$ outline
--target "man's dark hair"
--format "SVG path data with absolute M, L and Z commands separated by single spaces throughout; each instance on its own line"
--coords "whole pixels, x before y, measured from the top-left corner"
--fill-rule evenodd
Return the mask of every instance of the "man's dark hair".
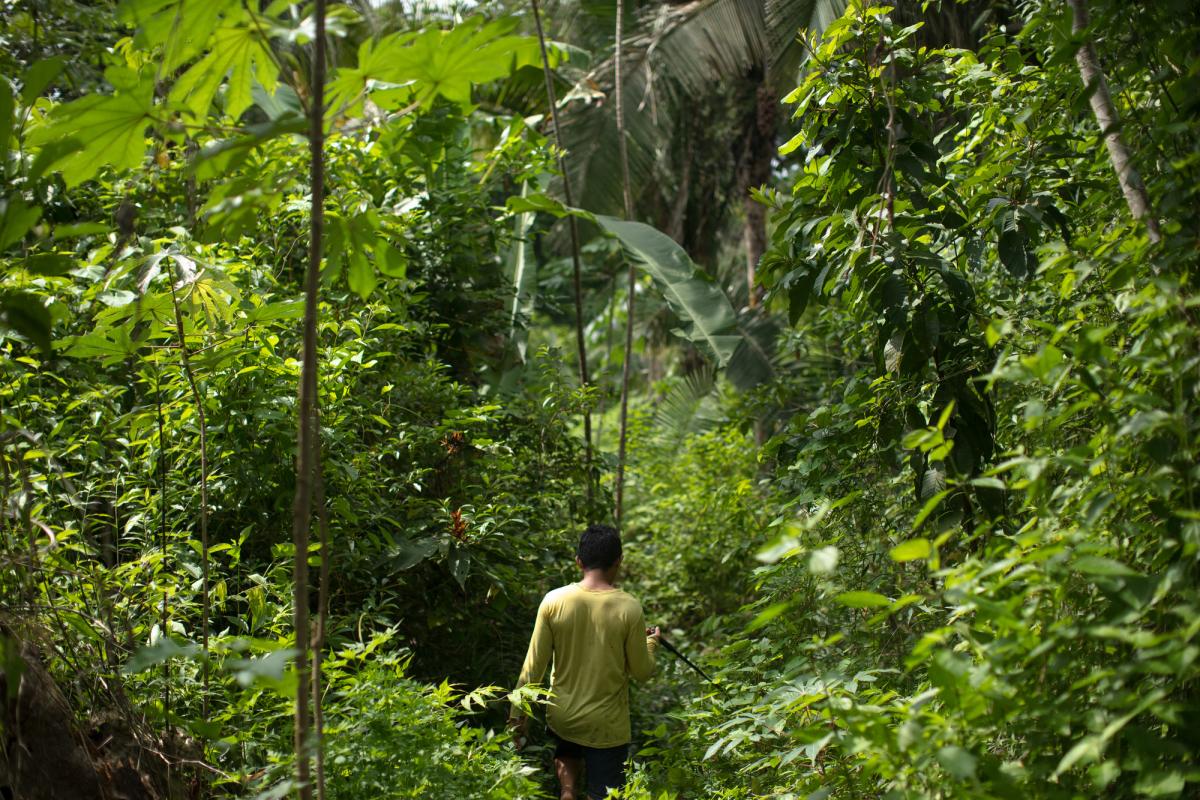
M 580 536 L 577 554 L 585 569 L 609 569 L 621 559 L 622 547 L 620 536 L 616 529 L 611 526 L 602 524 L 591 524 Z

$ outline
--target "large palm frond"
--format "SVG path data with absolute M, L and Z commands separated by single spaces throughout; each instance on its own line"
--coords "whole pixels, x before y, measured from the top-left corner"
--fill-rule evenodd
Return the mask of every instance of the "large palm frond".
M 655 414 L 655 428 L 661 441 L 669 446 L 668 451 L 680 447 L 689 436 L 714 428 L 726 420 L 716 393 L 716 376 L 712 366 L 706 366 L 679 379 L 666 393 L 659 402 Z
M 777 77 L 779 97 L 785 91 L 801 52 L 795 41 L 801 29 L 818 33 L 844 11 L 848 0 L 697 0 L 681 5 L 660 5 L 643 10 L 626 45 L 625 84 L 626 121 L 631 173 L 643 207 L 668 206 L 678 185 L 673 177 L 683 173 L 677 159 L 670 157 L 682 131 L 697 115 L 698 107 L 728 100 L 740 88 L 744 94 Z M 564 116 L 564 139 L 571 153 L 568 166 L 582 206 L 603 213 L 618 213 L 622 205 L 615 126 L 609 100 L 602 100 L 569 105 Z M 584 79 L 611 95 L 612 59 L 602 63 Z M 729 144 L 714 136 L 708 145 L 728 150 Z M 646 195 L 658 191 L 665 197 L 655 204 Z

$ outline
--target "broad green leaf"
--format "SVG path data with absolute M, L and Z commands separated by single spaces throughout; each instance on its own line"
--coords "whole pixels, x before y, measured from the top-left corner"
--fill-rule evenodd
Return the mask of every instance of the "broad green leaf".
M 220 15 L 224 13 L 241 16 L 243 11 L 237 0 L 126 0 L 120 6 L 119 17 L 122 22 L 137 29 L 134 41 L 137 46 L 149 50 L 161 47 L 161 70 L 163 75 L 173 74 L 178 68 L 205 50 Z M 234 21 L 228 18 L 226 23 Z
M 102 222 L 83 222 L 74 224 L 56 225 L 53 229 L 52 234 L 55 239 L 64 239 L 104 234 L 112 230 L 112 225 Z
M 51 82 L 60 74 L 66 63 L 65 57 L 57 56 L 38 61 L 29 66 L 22 78 L 23 84 L 21 98 L 23 106 L 30 106 L 42 93 Z
M 221 736 L 222 726 L 219 721 L 189 720 L 186 723 L 187 728 L 197 736 L 204 739 L 216 739 Z
M 428 558 L 438 551 L 438 542 L 432 538 L 425 538 L 413 541 L 399 540 L 389 554 L 391 558 L 389 566 L 397 571 L 407 570 Z
M 245 320 L 249 323 L 255 323 L 286 319 L 297 319 L 303 316 L 304 300 L 295 300 L 293 301 L 280 301 L 263 304 L 247 312 Z
M 356 116 L 361 113 L 363 100 L 367 93 L 378 88 L 394 88 L 401 83 L 394 84 L 384 79 L 393 66 L 389 57 L 392 52 L 410 42 L 417 34 L 412 32 L 393 34 L 378 41 L 371 39 L 364 41 L 359 47 L 357 65 L 353 67 L 342 67 L 335 71 L 326 89 L 331 114 L 337 115 Z M 380 106 L 379 98 L 372 99 Z
M 0 160 L 6 164 L 10 139 L 13 131 L 14 115 L 14 97 L 12 87 L 7 79 L 0 75 Z
M 1078 571 L 1085 574 L 1103 576 L 1141 576 L 1139 572 L 1135 571 L 1119 561 L 1101 556 L 1083 556 L 1073 561 L 1073 567 Z
M 523 186 L 522 195 L 511 197 L 507 200 L 506 207 L 508 211 L 522 214 L 526 213 L 543 212 L 548 213 L 556 217 L 561 218 L 570 214 L 571 210 L 555 199 L 544 193 L 538 192 L 530 192 Z
M 786 558 L 793 557 L 802 551 L 797 538 L 789 533 L 781 535 L 757 552 L 755 556 L 759 561 L 766 563 L 774 563 Z
M 971 779 L 975 776 L 977 760 L 970 752 L 959 746 L 950 745 L 940 748 L 937 753 L 937 760 L 951 775 L 960 780 L 966 781 Z
M 1137 794 L 1152 798 L 1159 797 L 1177 797 L 1183 791 L 1186 782 L 1184 773 L 1178 769 L 1167 771 L 1148 771 L 1140 775 L 1133 788 Z
M 478 15 L 460 23 L 450 30 L 431 29 L 418 34 L 406 33 L 392 35 L 377 42 L 367 42 L 359 48 L 358 66 L 336 72 L 330 88 L 330 107 L 352 115 L 358 113 L 361 98 L 370 91 L 376 104 L 388 110 L 394 103 L 416 101 L 428 106 L 439 95 L 462 106 L 471 105 L 471 85 L 490 82 L 506 76 L 520 66 L 535 63 L 539 57 L 537 42 L 531 37 L 509 35 L 515 28 L 516 18 L 504 18 L 486 23 Z M 379 90 L 410 86 L 408 91 L 381 98 Z
M 260 145 L 278 136 L 304 134 L 307 123 L 302 117 L 286 116 L 263 123 L 246 126 L 244 135 L 208 142 L 199 151 L 189 167 L 199 180 L 212 180 L 230 172 L 243 164 L 248 156 Z
M 430 31 L 416 38 L 392 66 L 401 80 L 415 79 L 419 84 L 418 98 L 427 103 L 437 95 L 465 106 L 471 102 L 471 84 L 489 82 L 507 75 L 517 67 L 534 62 L 538 57 L 537 43 L 533 38 L 507 35 L 516 28 L 516 18 L 502 18 L 482 25 L 482 17 L 476 17 L 459 24 L 448 32 Z
M 465 582 L 469 574 L 471 562 L 470 554 L 464 549 L 458 548 L 450 557 L 450 570 L 452 575 L 461 588 L 465 589 Z
M 377 280 L 374 268 L 366 256 L 362 251 L 356 249 L 348 255 L 348 272 L 347 277 L 350 288 L 363 299 L 367 299 L 374 290 L 377 284 Z
M 402 279 L 407 276 L 407 259 L 403 251 L 381 239 L 375 249 L 376 265 L 380 272 L 390 277 Z
M 775 618 L 791 607 L 791 602 L 779 602 L 771 605 L 766 608 L 757 615 L 745 629 L 747 633 L 759 630 Z
M 718 286 L 706 279 L 679 245 L 669 237 L 652 227 L 639 222 L 631 222 L 605 216 L 596 216 L 596 222 L 605 230 L 619 239 L 630 257 L 654 278 L 671 308 L 687 325 L 684 331 L 686 338 L 706 347 L 722 366 L 728 362 L 740 341 L 736 326 L 736 315 L 728 299 Z
M 56 276 L 65 274 L 76 266 L 76 261 L 72 254 L 48 252 L 34 254 L 27 257 L 25 261 L 25 269 L 32 273 L 41 275 Z
M 193 643 L 181 645 L 170 637 L 162 636 L 153 644 L 139 649 L 121 669 L 124 674 L 136 674 L 172 658 L 190 658 L 200 653 L 200 647 Z
M 256 658 L 230 660 L 228 664 L 238 684 L 245 688 L 256 686 L 265 686 L 271 688 L 281 697 L 290 698 L 295 696 L 297 682 L 295 671 L 288 669 L 289 663 L 297 653 L 294 649 L 284 648 Z
M 868 591 L 850 591 L 841 593 L 834 598 L 839 604 L 852 608 L 886 607 L 892 602 L 884 595 Z
M 130 90 L 111 95 L 92 95 L 57 107 L 50 116 L 49 123 L 31 132 L 28 138 L 30 144 L 41 147 L 48 147 L 69 142 L 74 144 L 59 150 L 45 168 L 60 170 L 69 188 L 95 176 L 107 165 L 119 170 L 131 169 L 141 164 L 145 154 L 145 130 L 152 122 L 154 82 L 144 78 Z
M 95 332 L 65 339 L 67 340 L 66 355 L 78 358 L 88 358 L 99 357 L 104 364 L 112 364 L 123 360 L 135 352 L 138 346 L 133 342 L 126 326 L 118 326 L 103 332 Z
M 170 102 L 183 105 L 197 121 L 206 117 L 221 83 L 228 77 L 224 106 L 225 115 L 236 118 L 253 103 L 253 87 L 256 80 L 266 92 L 273 93 L 278 82 L 278 69 L 273 60 L 268 44 L 253 26 L 220 27 L 214 35 L 211 51 L 185 73 L 176 83 L 170 94 Z
M 268 92 L 256 81 L 251 92 L 255 104 L 273 121 L 291 117 L 307 120 L 300 98 L 290 85 L 283 83 L 278 85 L 273 93 Z
M 1077 764 L 1086 764 L 1096 761 L 1101 757 L 1103 750 L 1103 743 L 1098 736 L 1087 736 L 1080 740 L 1063 756 L 1053 774 L 1057 776 L 1069 770 Z
M 1004 265 L 1015 277 L 1025 277 L 1027 269 L 1024 238 L 1018 230 L 1006 230 L 1001 235 L 999 241 L 999 258 Z
M 16 332 L 36 345 L 47 354 L 51 352 L 51 341 L 50 336 L 52 324 L 50 314 L 41 297 L 27 292 L 11 292 L 0 296 L 0 327 Z
M 41 216 L 42 210 L 40 206 L 29 206 L 21 197 L 15 197 L 5 200 L 0 199 L 0 251 L 21 240 L 36 223 Z
M 899 544 L 891 549 L 890 556 L 894 561 L 903 562 L 928 558 L 932 552 L 931 542 L 924 538 L 915 538 Z

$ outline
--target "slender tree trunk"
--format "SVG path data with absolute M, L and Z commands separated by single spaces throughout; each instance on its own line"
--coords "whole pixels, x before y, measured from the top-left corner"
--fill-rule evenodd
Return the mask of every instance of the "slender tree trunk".
M 634 265 L 631 261 L 628 266 L 628 282 L 627 315 L 621 389 L 618 456 L 615 496 L 615 519 L 618 530 L 623 526 L 624 484 L 627 442 L 628 400 L 632 357 L 635 304 L 636 274 Z M 622 53 L 624 0 L 617 0 L 615 39 L 615 58 L 614 83 L 616 124 L 622 175 L 624 210 L 626 220 L 634 220 L 634 208 L 624 118 Z
M 166 572 L 168 560 L 167 511 L 167 478 L 162 396 L 161 374 L 156 363 L 155 370 L 156 420 L 157 424 L 159 496 L 160 519 L 159 524 L 160 546 L 162 563 L 160 567 L 161 572 Z M 171 706 L 169 660 L 164 660 L 162 667 L 163 691 L 162 702 L 164 719 L 170 720 Z M 168 629 L 168 594 L 164 589 L 161 610 L 161 630 L 164 634 Z M 165 734 L 169 752 L 173 743 L 173 726 L 167 724 Z M 171 763 L 169 758 L 166 763 L 166 775 L 168 786 L 171 778 Z
M 775 136 L 779 110 L 773 92 L 765 82 L 756 89 L 754 116 L 746 122 L 746 145 L 738 172 L 739 183 L 744 205 L 743 243 L 745 257 L 749 308 L 756 308 L 761 300 L 761 291 L 756 282 L 757 266 L 767 249 L 766 208 L 750 196 L 750 191 L 765 184 L 770 180 L 772 163 L 775 153 Z
M 310 714 L 308 651 L 310 643 L 309 616 L 309 584 L 307 559 L 313 500 L 313 483 L 316 472 L 315 460 L 318 455 L 315 401 L 318 368 L 317 351 L 318 292 L 323 230 L 324 164 L 323 156 L 324 142 L 325 22 L 326 0 L 315 0 L 314 16 L 315 24 L 310 97 L 311 206 L 309 255 L 305 279 L 305 312 L 303 324 L 303 352 L 298 397 L 298 437 L 295 497 L 293 511 L 294 580 L 293 621 L 296 639 L 298 681 L 295 711 L 294 736 L 300 799 L 311 800 L 309 738 Z
M 688 202 L 690 198 L 691 184 L 694 154 L 694 133 L 686 131 L 687 141 L 680 179 L 676 190 L 676 196 L 670 211 L 666 228 L 668 235 L 682 246 L 686 242 L 684 226 Z
M 206 418 L 204 410 L 204 400 L 198 388 L 191 365 L 189 351 L 186 343 L 185 330 L 176 289 L 173 283 L 171 291 L 182 365 L 196 409 L 199 434 L 201 473 L 201 498 L 200 521 L 202 575 L 202 606 L 201 610 L 202 654 L 202 715 L 207 722 L 209 707 L 209 626 L 210 606 L 209 583 L 209 545 L 207 525 L 208 517 L 208 473 L 206 427 Z
M 313 638 L 312 692 L 313 716 L 316 749 L 315 754 L 315 772 L 318 800 L 326 800 L 324 745 L 324 723 L 322 689 L 322 674 L 323 652 L 326 636 L 329 601 L 329 583 L 332 557 L 329 538 L 328 511 L 326 506 L 321 443 L 319 432 L 320 424 L 320 412 L 319 403 L 314 403 L 315 423 L 317 434 L 314 439 L 315 461 L 314 501 L 318 519 L 321 558 L 318 591 L 318 616 Z
M 602 379 L 606 376 L 611 359 L 612 343 L 615 321 L 616 295 L 616 285 L 617 277 L 615 274 L 610 282 L 609 292 L 608 315 L 606 327 L 606 332 L 604 354 L 604 360 L 601 366 Z M 608 392 L 601 390 L 597 418 L 596 439 L 598 448 L 602 446 L 602 440 L 604 416 L 606 408 L 605 399 Z
M 1100 65 L 1093 42 L 1088 38 L 1076 53 L 1076 60 L 1085 89 L 1090 92 L 1090 104 L 1107 148 L 1111 162 L 1132 215 L 1146 225 L 1150 241 L 1157 243 L 1161 238 L 1160 229 L 1143 182 L 1133 163 L 1133 158 L 1121 135 L 1119 117 L 1112 101 L 1108 85 Z M 1068 0 L 1073 13 L 1073 31 L 1077 36 L 1086 31 L 1090 23 L 1086 0 Z
M 543 67 L 547 97 L 558 154 L 558 165 L 562 175 L 564 201 L 569 208 L 574 206 L 569 175 L 567 170 L 557 108 L 557 102 L 540 13 L 537 0 L 530 0 L 538 37 Z M 568 220 L 572 249 L 575 320 L 578 365 L 581 385 L 585 388 L 589 385 L 589 378 L 583 318 L 580 241 L 576 216 L 569 216 Z M 587 475 L 586 492 L 589 507 L 593 497 L 592 440 L 591 413 L 586 407 L 583 414 L 585 445 L 585 470 Z

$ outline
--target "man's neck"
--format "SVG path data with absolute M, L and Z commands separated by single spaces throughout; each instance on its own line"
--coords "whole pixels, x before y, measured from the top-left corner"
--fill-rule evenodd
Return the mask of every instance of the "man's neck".
M 579 585 L 585 589 L 594 590 L 603 590 L 616 588 L 605 570 L 594 569 L 585 571 Z

